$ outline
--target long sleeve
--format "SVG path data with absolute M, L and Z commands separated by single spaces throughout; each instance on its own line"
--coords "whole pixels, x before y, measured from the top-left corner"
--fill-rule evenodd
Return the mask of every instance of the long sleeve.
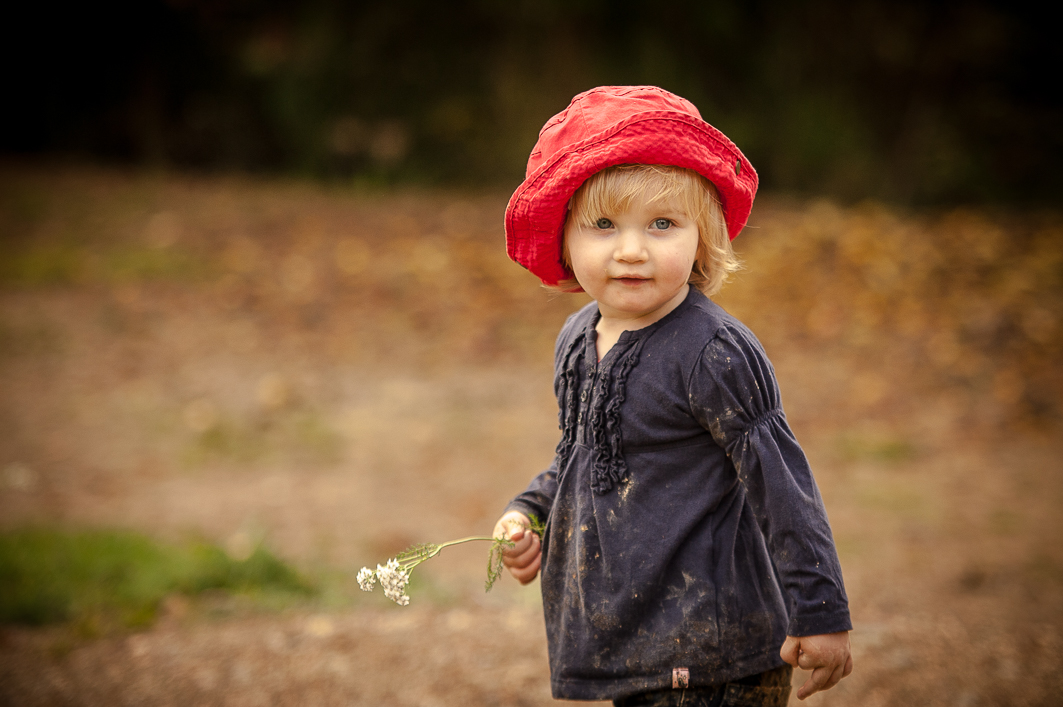
M 514 498 L 507 506 L 505 512 L 516 510 L 528 516 L 534 515 L 544 524 L 550 513 L 558 488 L 557 479 L 556 458 L 554 463 L 546 470 L 532 479 L 525 491 Z
M 731 459 L 763 535 L 788 600 L 788 635 L 799 636 L 820 634 L 852 629 L 840 566 L 823 503 L 806 457 L 786 422 L 773 369 L 757 340 L 744 327 L 730 326 L 721 328 L 702 352 L 689 381 L 689 398 L 694 415 Z

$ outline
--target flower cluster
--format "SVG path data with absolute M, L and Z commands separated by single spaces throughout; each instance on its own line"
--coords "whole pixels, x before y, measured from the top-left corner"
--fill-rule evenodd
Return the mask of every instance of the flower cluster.
M 389 559 L 385 565 L 378 564 L 376 570 L 372 570 L 365 566 L 357 573 L 357 580 L 360 588 L 365 592 L 372 591 L 378 579 L 386 597 L 402 607 L 408 605 L 410 599 L 406 592 L 412 569 L 432 555 L 419 550 L 416 554 L 409 550 L 401 554 L 397 558 Z
M 378 579 L 387 598 L 402 606 L 408 605 L 409 597 L 406 593 L 406 588 L 409 582 L 411 567 L 403 567 L 397 559 L 391 559 L 384 565 L 378 565 L 376 570 L 371 570 L 367 567 L 362 567 L 357 576 L 358 584 L 363 591 L 371 591 Z
M 384 566 L 378 565 L 376 573 L 386 597 L 401 606 L 406 606 L 409 602 L 409 598 L 405 591 L 410 579 L 410 572 L 401 568 L 399 563 L 396 559 L 392 559 Z
M 372 591 L 376 581 L 376 572 L 364 566 L 359 572 L 357 576 L 357 581 L 361 589 L 367 592 Z

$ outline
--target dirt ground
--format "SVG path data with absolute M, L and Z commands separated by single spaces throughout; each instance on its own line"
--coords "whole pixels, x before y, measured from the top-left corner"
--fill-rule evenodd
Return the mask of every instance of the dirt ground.
M 346 572 L 345 588 L 312 605 L 271 612 L 171 597 L 159 622 L 145 631 L 84 635 L 68 628 L 0 627 L 0 705 L 551 705 L 538 584 L 523 588 L 507 577 L 489 595 L 483 592 L 486 546 L 455 547 L 418 569 L 406 609 L 359 591 L 349 578 L 359 567 L 383 561 L 411 543 L 487 534 L 505 503 L 548 463 L 558 436 L 551 376 L 553 335 L 584 297 L 551 294 L 505 257 L 501 224 L 507 193 L 367 192 L 293 182 L 123 172 L 85 167 L 6 164 L 0 175 L 0 526 L 130 527 L 168 541 L 198 534 L 233 548 L 259 540 L 308 572 Z M 718 299 L 757 332 L 776 366 L 790 422 L 815 468 L 838 544 L 854 618 L 855 672 L 834 690 L 808 699 L 809 705 L 1056 705 L 1063 699 L 1063 434 L 1063 220 L 1059 215 L 960 210 L 910 214 L 880 206 L 788 201 L 767 195 L 736 244 L 747 266 Z

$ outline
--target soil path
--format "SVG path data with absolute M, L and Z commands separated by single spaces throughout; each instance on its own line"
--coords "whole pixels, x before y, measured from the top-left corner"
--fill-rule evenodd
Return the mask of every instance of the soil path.
M 348 571 L 383 560 L 409 544 L 487 533 L 505 502 L 548 462 L 557 435 L 550 369 L 553 335 L 582 298 L 547 294 L 505 257 L 499 233 L 505 195 L 401 194 L 356 195 L 303 185 L 8 166 L 1 171 L 5 259 L 0 311 L 0 525 L 128 526 L 168 540 L 195 533 L 232 547 L 260 540 L 300 566 Z M 776 366 L 791 423 L 812 461 L 832 520 L 854 613 L 856 672 L 836 689 L 808 700 L 811 705 L 1051 705 L 1063 694 L 1063 513 L 1060 356 L 1063 351 L 1063 230 L 1055 217 L 1011 227 L 1024 248 L 1002 246 L 1003 221 L 973 211 L 914 217 L 871 206 L 847 210 L 820 203 L 785 206 L 764 200 L 741 244 L 748 268 L 720 299 L 761 337 Z M 81 637 L 70 629 L 0 628 L 0 705 L 172 704 L 551 705 L 538 591 L 507 580 L 483 595 L 484 548 L 457 548 L 423 566 L 408 609 L 351 590 L 316 606 L 265 614 L 171 599 L 156 626 L 133 634 Z

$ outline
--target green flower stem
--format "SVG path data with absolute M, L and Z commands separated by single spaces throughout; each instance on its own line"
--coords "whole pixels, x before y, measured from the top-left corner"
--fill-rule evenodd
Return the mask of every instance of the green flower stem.
M 412 547 L 399 554 L 397 558 L 402 569 L 408 573 L 421 563 L 438 555 L 444 548 L 473 541 L 497 541 L 491 536 L 471 536 L 439 544 L 426 544 Z

